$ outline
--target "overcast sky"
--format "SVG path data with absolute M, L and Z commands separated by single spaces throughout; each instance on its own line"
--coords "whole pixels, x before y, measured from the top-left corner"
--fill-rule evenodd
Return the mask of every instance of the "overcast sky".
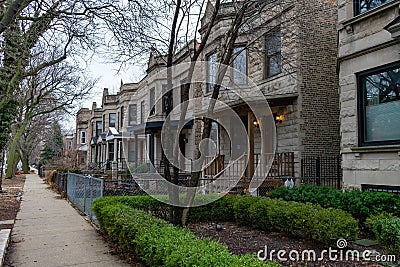
M 101 106 L 102 97 L 103 89 L 108 88 L 110 94 L 114 94 L 118 92 L 121 84 L 121 78 L 124 83 L 138 82 L 144 75 L 144 68 L 138 66 L 134 67 L 130 67 L 123 69 L 118 72 L 119 66 L 118 64 L 104 63 L 101 59 L 97 58 L 93 58 L 86 68 L 90 75 L 94 78 L 99 78 L 99 80 L 93 89 L 92 96 L 86 101 L 82 102 L 76 110 L 76 111 L 80 108 L 87 108 L 92 109 L 92 102 L 97 102 L 97 107 Z M 75 129 L 75 114 L 69 116 L 67 115 L 62 124 L 65 131 L 70 132 Z

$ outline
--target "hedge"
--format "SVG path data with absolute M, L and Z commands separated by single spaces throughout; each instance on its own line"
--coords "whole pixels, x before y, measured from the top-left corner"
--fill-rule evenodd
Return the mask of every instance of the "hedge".
M 385 247 L 388 254 L 395 254 L 398 260 L 400 257 L 400 218 L 386 218 L 384 219 L 378 219 L 373 222 L 373 231 L 380 244 L 381 244 Z
M 242 256 L 233 255 L 229 252 L 227 247 L 220 243 L 206 239 L 202 239 L 197 237 L 187 229 L 177 227 L 170 224 L 163 220 L 154 217 L 144 212 L 133 208 L 109 198 L 107 199 L 94 200 L 93 208 L 100 225 L 112 239 L 118 242 L 119 246 L 126 251 L 134 253 L 140 256 L 140 258 L 150 266 L 238 266 L 265 266 L 276 267 L 280 265 L 271 261 L 266 265 L 254 255 L 249 254 Z M 126 198 L 120 198 L 121 201 L 126 201 Z
M 216 201 L 201 207 L 191 208 L 189 216 L 189 221 L 233 221 L 240 225 L 247 225 L 265 231 L 277 230 L 295 236 L 307 237 L 328 244 L 334 244 L 340 238 L 345 238 L 348 240 L 355 240 L 358 233 L 358 222 L 347 213 L 341 210 L 329 208 L 326 209 L 310 203 L 306 204 L 262 197 L 244 196 L 226 196 Z M 169 206 L 154 199 L 148 196 L 135 196 L 133 197 L 108 197 L 96 200 L 96 206 L 121 203 L 135 209 L 140 209 L 160 218 L 165 218 L 168 214 Z
M 392 214 L 396 216 L 400 216 L 400 196 L 395 194 L 379 192 L 359 191 L 361 190 L 342 191 L 334 188 L 308 185 L 296 187 L 291 189 L 283 187 L 278 188 L 270 193 L 267 197 L 274 198 L 279 198 L 288 201 L 293 201 L 305 203 L 309 202 L 315 204 L 317 204 L 325 208 L 333 208 L 340 209 L 349 213 L 362 224 L 363 224 L 368 217 L 385 212 Z

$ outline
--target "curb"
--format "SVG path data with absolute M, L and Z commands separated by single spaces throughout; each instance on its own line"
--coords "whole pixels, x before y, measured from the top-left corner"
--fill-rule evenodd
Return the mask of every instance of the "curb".
M 6 251 L 10 237 L 11 231 L 11 229 L 3 229 L 1 230 L 0 231 L 0 266 L 3 266 L 5 258 Z

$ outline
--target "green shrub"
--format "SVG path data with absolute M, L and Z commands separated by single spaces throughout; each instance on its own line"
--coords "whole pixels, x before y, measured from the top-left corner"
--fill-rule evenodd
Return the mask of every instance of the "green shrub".
M 251 226 L 252 222 L 251 218 L 250 217 L 249 210 L 250 206 L 261 199 L 262 198 L 257 198 L 250 196 L 237 196 L 234 200 L 233 207 L 233 211 L 235 219 L 237 225 L 242 226 Z
M 400 256 L 400 218 L 387 218 L 385 219 L 375 220 L 373 224 L 373 230 L 376 237 L 380 243 L 385 246 L 387 254 L 394 254 L 398 259 Z
M 304 203 L 308 202 L 312 203 L 317 204 L 325 208 L 331 207 L 331 200 L 337 198 L 341 193 L 341 191 L 330 187 L 326 187 L 309 185 L 305 185 L 292 188 L 280 187 L 269 193 L 268 197 L 273 198 L 280 198 L 287 201 L 292 201 Z
M 373 231 L 373 226 L 376 220 L 388 219 L 392 218 L 396 218 L 397 217 L 385 212 L 375 215 L 373 215 L 367 218 L 365 222 L 365 225 L 368 230 Z
M 151 266 L 235 266 L 239 267 L 244 266 L 265 266 L 265 264 L 254 255 L 237 256 L 230 253 L 226 247 L 220 243 L 206 239 L 200 239 L 188 230 L 174 226 L 162 220 L 153 217 L 144 212 L 133 208 L 109 198 L 96 200 L 93 205 L 93 209 L 102 227 L 112 239 L 116 241 L 122 249 L 140 255 L 141 259 Z M 267 266 L 275 267 L 280 265 L 269 262 Z
M 233 196 L 224 196 L 216 201 L 212 202 L 207 205 L 190 208 L 188 219 L 190 222 L 211 221 L 234 221 L 233 204 L 235 197 Z M 161 202 L 150 196 L 115 196 L 111 197 L 105 197 L 98 199 L 98 203 L 103 203 L 105 204 L 110 202 L 117 203 L 122 203 L 130 207 L 144 211 L 158 218 L 168 220 L 169 212 L 171 208 L 168 204 Z M 199 195 L 195 197 L 203 203 L 208 196 Z
M 329 244 L 334 244 L 340 238 L 345 238 L 349 240 L 355 240 L 358 233 L 358 226 L 357 221 L 344 211 L 330 208 L 326 209 L 310 203 L 305 204 L 296 202 L 289 202 L 281 200 L 264 198 L 249 206 L 249 212 L 253 227 L 258 229 L 267 231 L 276 230 L 284 232 L 294 236 L 301 236 L 311 238 Z
M 373 192 L 354 190 L 343 192 L 334 188 L 308 185 L 296 187 L 291 189 L 283 187 L 278 188 L 269 194 L 269 197 L 274 198 L 279 198 L 288 201 L 293 201 L 305 203 L 309 202 L 327 208 L 331 207 L 333 208 L 340 209 L 349 213 L 363 225 L 366 219 L 371 216 L 386 212 L 390 213 L 396 216 L 400 216 L 400 197 L 395 194 L 379 192 Z
M 286 201 L 278 199 L 272 199 L 264 197 L 242 196 L 226 196 L 218 200 L 207 205 L 198 207 L 191 208 L 188 218 L 189 222 L 210 221 L 234 221 L 236 224 L 250 226 L 265 231 L 270 231 L 274 230 L 288 233 L 289 235 L 305 237 L 320 241 L 324 243 L 333 244 L 338 238 L 345 238 L 349 240 L 353 240 L 357 237 L 358 229 L 358 222 L 347 213 L 341 210 L 331 208 L 325 209 L 318 205 L 307 203 L 306 204 L 292 201 Z M 105 205 L 111 205 L 123 204 L 132 208 L 142 210 L 159 218 L 167 220 L 168 218 L 170 206 L 155 199 L 149 196 L 124 196 L 122 197 L 108 197 L 97 199 L 95 207 Z M 198 196 L 202 198 L 206 196 Z

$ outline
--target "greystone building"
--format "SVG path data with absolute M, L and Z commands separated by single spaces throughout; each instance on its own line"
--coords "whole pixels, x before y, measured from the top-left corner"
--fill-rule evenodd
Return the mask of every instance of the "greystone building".
M 400 176 L 400 37 L 399 1 L 392 1 L 376 0 L 371 1 L 361 0 L 354 1 L 338 0 L 339 45 L 338 62 L 340 101 L 340 117 L 341 151 L 343 159 L 343 177 L 345 186 L 369 189 L 399 190 Z
M 337 6 L 335 1 L 314 0 L 308 1 L 277 1 L 276 8 L 261 14 L 252 31 L 243 31 L 237 39 L 232 66 L 249 77 L 261 90 L 276 120 L 266 131 L 276 131 L 276 155 L 271 173 L 273 177 L 300 177 L 302 173 L 302 159 L 308 156 L 338 155 L 340 150 L 339 117 L 339 101 L 337 67 Z M 165 69 L 165 62 L 162 57 L 151 55 L 148 65 L 147 74 L 140 82 L 132 84 L 122 84 L 119 92 L 115 95 L 110 95 L 104 90 L 102 107 L 93 106 L 89 133 L 90 137 L 89 159 L 92 166 L 103 166 L 108 162 L 126 162 L 135 169 L 150 161 L 159 166 L 161 161 L 161 131 L 165 118 L 165 93 L 166 79 L 159 78 L 158 74 Z M 204 83 L 192 86 L 189 96 L 209 98 L 212 90 L 208 84 L 212 84 L 215 78 L 213 64 L 217 59 L 222 46 L 221 41 L 229 26 L 234 10 L 232 4 L 226 3 L 222 7 L 201 60 L 209 62 L 202 65 Z M 219 99 L 233 109 L 242 120 L 247 132 L 250 145 L 248 177 L 254 176 L 254 166 L 263 153 L 261 146 L 260 121 L 256 120 L 249 106 L 234 97 L 229 97 L 222 92 Z M 229 164 L 232 151 L 225 130 L 215 124 L 212 131 L 212 137 L 215 141 L 218 161 L 216 171 L 221 171 Z M 180 151 L 186 159 L 193 159 L 194 150 L 192 144 L 196 137 L 193 133 L 193 127 L 197 124 L 189 121 L 182 131 L 179 138 Z M 182 103 L 182 90 L 187 72 L 177 73 L 174 76 L 173 106 Z M 188 62 L 190 50 L 184 48 L 175 55 L 174 64 Z M 204 33 L 210 12 L 206 10 L 200 34 Z M 242 85 L 246 91 L 246 81 L 234 76 L 231 80 Z M 171 117 L 175 120 L 179 117 L 179 111 Z M 182 159 L 184 165 L 190 165 L 190 161 Z M 213 7 L 209 2 L 208 9 Z

